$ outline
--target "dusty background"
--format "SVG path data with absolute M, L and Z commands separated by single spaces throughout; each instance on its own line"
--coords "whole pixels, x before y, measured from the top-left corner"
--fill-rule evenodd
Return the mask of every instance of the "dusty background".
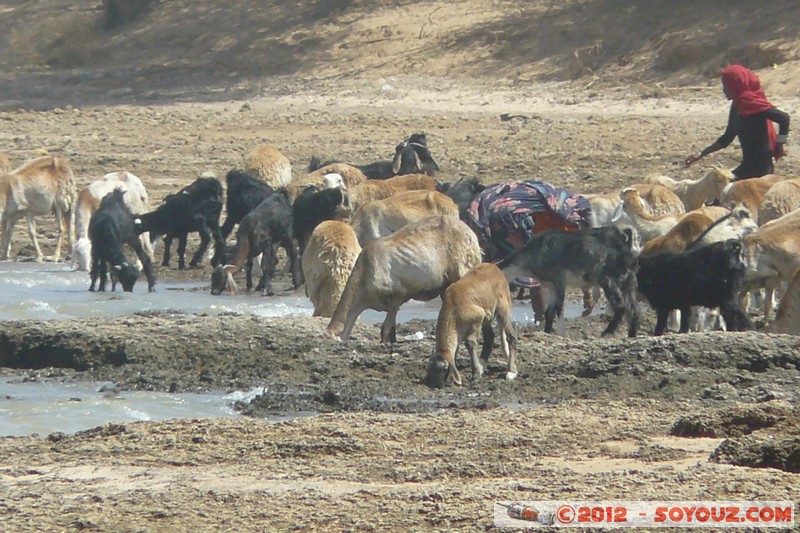
M 265 386 L 265 395 L 240 409 L 251 417 L 223 421 L 192 420 L 107 426 L 75 434 L 0 439 L 0 524 L 10 531 L 94 529 L 108 531 L 191 531 L 305 529 L 419 530 L 489 528 L 493 501 L 572 498 L 800 500 L 800 441 L 797 417 L 800 363 L 797 338 L 758 333 L 649 337 L 654 318 L 648 313 L 641 337 L 599 340 L 603 317 L 567 321 L 564 337 L 544 336 L 534 325 L 520 325 L 520 377 L 510 384 L 500 379 L 501 362 L 494 360 L 484 381 L 461 388 L 434 392 L 420 384 L 432 340 L 380 346 L 377 327 L 359 326 L 348 346 L 318 338 L 325 321 L 312 319 L 262 321 L 249 317 L 209 317 L 162 313 L 105 321 L 1 324 L 0 367 L 28 370 L 29 379 L 113 380 L 125 389 L 214 390 Z M 487 182 L 523 178 L 542 179 L 579 192 L 609 191 L 656 172 L 682 178 L 699 178 L 706 164 L 736 165 L 739 151 L 733 146 L 687 171 L 678 163 L 712 142 L 724 128 L 727 107 L 715 73 L 734 60 L 758 69 L 772 102 L 796 117 L 800 108 L 800 43 L 796 35 L 800 6 L 788 0 L 758 6 L 746 1 L 635 3 L 610 0 L 417 2 L 413 1 L 224 2 L 150 2 L 149 8 L 119 25 L 110 25 L 98 2 L 5 0 L 0 8 L 0 147 L 17 165 L 40 151 L 62 148 L 81 186 L 112 170 L 128 170 L 142 177 L 155 202 L 209 170 L 221 178 L 256 143 L 269 142 L 284 150 L 299 175 L 312 155 L 363 163 L 391 156 L 398 140 L 424 130 L 444 181 L 476 175 Z M 320 416 L 274 425 L 258 417 L 298 410 L 323 411 Z M 790 140 L 789 157 L 778 163 L 779 172 L 800 176 L 796 144 Z M 209 278 L 208 267 L 185 272 L 160 268 L 158 278 Z M 20 224 L 12 248 L 19 261 L 33 255 Z M 42 220 L 40 241 L 47 254 L 55 242 L 52 222 Z M 430 332 L 434 324 L 418 321 L 403 325 L 398 333 Z

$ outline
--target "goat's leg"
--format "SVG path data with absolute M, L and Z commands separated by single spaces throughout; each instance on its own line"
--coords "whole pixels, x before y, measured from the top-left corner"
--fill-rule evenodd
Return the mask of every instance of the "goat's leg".
M 54 263 L 60 260 L 62 246 L 64 241 L 66 230 L 66 221 L 63 212 L 57 202 L 54 207 L 55 217 L 58 228 L 58 235 L 57 242 L 53 258 Z
M 354 300 L 352 305 L 348 311 L 342 331 L 339 336 L 339 337 L 342 342 L 346 342 L 349 338 L 356 321 L 358 317 L 363 311 L 367 309 L 367 305 L 363 304 L 364 300 L 363 294 L 358 294 Z
M 488 361 L 489 358 L 493 349 L 495 335 L 490 321 L 484 321 L 481 327 L 482 331 L 482 338 L 483 342 L 480 357 L 483 361 Z
M 106 261 L 101 261 L 99 268 L 99 278 L 100 276 L 99 291 L 101 292 L 105 292 L 106 285 L 107 281 L 107 266 L 108 266 Z
M 728 302 L 720 306 L 720 311 L 729 331 L 745 331 L 751 328 L 751 324 L 747 315 L 740 310 L 735 301 Z
M 248 257 L 245 263 L 245 270 L 246 288 L 249 292 L 253 287 L 252 280 L 253 257 L 248 255 Z M 258 285 L 257 290 L 263 286 L 263 276 Z
M 43 262 L 43 255 L 39 246 L 38 240 L 36 234 L 36 226 L 34 217 L 31 215 L 27 215 L 28 232 L 36 252 L 35 261 L 38 262 Z
M 199 231 L 200 241 L 200 246 L 193 256 L 190 262 L 190 267 L 193 268 L 197 267 L 200 263 L 208 247 L 211 240 L 211 233 L 206 224 L 202 224 Z
M 187 245 L 188 233 L 183 233 L 178 236 L 178 245 L 177 249 L 178 259 L 178 266 L 179 270 L 184 270 L 186 266 L 185 261 L 185 253 Z
M 0 231 L 0 259 L 6 260 L 9 259 L 10 249 L 11 232 L 13 231 L 13 226 L 8 217 L 3 216 Z
M 635 276 L 632 276 L 631 284 L 629 284 L 628 288 L 629 289 L 623 292 L 623 305 L 628 318 L 628 337 L 632 338 L 637 336 L 640 319 L 640 316 L 638 304 L 636 296 L 636 280 Z
M 304 282 L 303 272 L 302 271 L 299 251 L 299 247 L 295 239 L 288 236 L 282 243 L 287 252 L 292 275 L 292 285 L 295 290 L 299 288 Z
M 262 275 L 259 284 L 263 295 L 270 296 L 274 295 L 271 285 L 271 277 L 268 271 L 267 265 L 270 263 L 274 250 L 274 249 L 270 242 L 267 242 L 262 249 L 261 265 Z M 256 290 L 258 290 L 257 286 Z
M 554 283 L 551 300 L 545 312 L 545 333 L 552 333 L 554 329 L 553 325 L 556 318 L 561 318 L 563 311 L 563 304 L 565 296 L 565 287 L 559 283 Z M 541 289 L 545 289 L 543 285 Z
M 476 328 L 469 332 L 464 342 L 472 363 L 472 380 L 474 381 L 482 377 L 484 372 L 484 365 L 479 357 L 476 349 L 477 345 L 477 328 Z
M 386 316 L 381 328 L 381 342 L 384 343 L 388 342 L 392 344 L 396 343 L 396 317 L 399 310 L 400 304 L 396 304 L 395 302 L 391 302 L 387 307 Z
M 689 329 L 689 324 L 691 316 L 691 307 L 686 307 L 680 308 L 680 322 L 679 333 L 688 333 Z
M 164 240 L 164 253 L 162 262 L 162 266 L 169 267 L 169 264 L 171 256 L 171 246 L 173 238 L 173 234 L 168 233 L 164 237 L 163 242 Z
M 97 280 L 99 273 L 99 262 L 96 258 L 92 258 L 90 274 L 90 278 L 91 282 L 89 289 L 90 292 L 94 292 Z
M 654 332 L 654 336 L 662 336 L 666 328 L 670 310 L 668 309 L 656 309 L 657 317 L 656 324 Z
M 616 330 L 621 322 L 625 311 L 624 297 L 619 287 L 609 280 L 602 284 L 603 290 L 609 305 L 613 311 L 612 317 L 604 331 L 602 332 L 601 336 L 605 336 L 613 334 Z
M 155 288 L 156 277 L 150 256 L 143 247 L 139 238 L 135 236 L 133 236 L 129 243 L 134 250 L 136 254 L 143 266 L 142 267 L 148 282 L 148 292 L 154 292 Z

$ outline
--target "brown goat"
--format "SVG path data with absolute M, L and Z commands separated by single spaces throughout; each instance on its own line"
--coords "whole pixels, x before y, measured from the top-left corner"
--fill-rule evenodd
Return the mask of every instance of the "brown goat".
M 36 251 L 36 260 L 41 261 L 43 256 L 36 237 L 35 217 L 54 212 L 59 230 L 54 260 L 59 261 L 65 232 L 67 236 L 67 249 L 71 250 L 73 243 L 74 209 L 76 190 L 73 174 L 65 160 L 59 156 L 44 156 L 29 161 L 16 169 L 0 177 L 0 210 L 1 228 L 0 259 L 9 259 L 14 224 L 22 217 L 26 217 L 28 222 L 28 231 Z

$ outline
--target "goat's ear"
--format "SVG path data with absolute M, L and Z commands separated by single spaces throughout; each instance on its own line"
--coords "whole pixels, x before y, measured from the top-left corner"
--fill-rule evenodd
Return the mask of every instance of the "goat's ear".
M 392 171 L 395 175 L 399 172 L 402 160 L 402 153 L 408 143 L 405 141 L 400 143 L 396 146 L 396 150 L 394 158 L 392 164 Z
M 425 164 L 432 165 L 435 170 L 438 171 L 440 170 L 439 166 L 433 158 L 431 153 L 427 146 L 419 144 L 413 144 L 412 146 L 419 159 Z
M 616 222 L 620 220 L 623 214 L 624 209 L 624 205 L 621 201 L 616 207 L 612 215 L 611 220 L 612 222 Z

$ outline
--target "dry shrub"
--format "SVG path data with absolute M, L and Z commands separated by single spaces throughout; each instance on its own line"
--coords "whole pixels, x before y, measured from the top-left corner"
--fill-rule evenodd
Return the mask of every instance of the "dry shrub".
M 774 45 L 755 43 L 731 49 L 724 55 L 724 64 L 739 64 L 744 65 L 751 69 L 761 69 L 787 61 L 787 53 Z

